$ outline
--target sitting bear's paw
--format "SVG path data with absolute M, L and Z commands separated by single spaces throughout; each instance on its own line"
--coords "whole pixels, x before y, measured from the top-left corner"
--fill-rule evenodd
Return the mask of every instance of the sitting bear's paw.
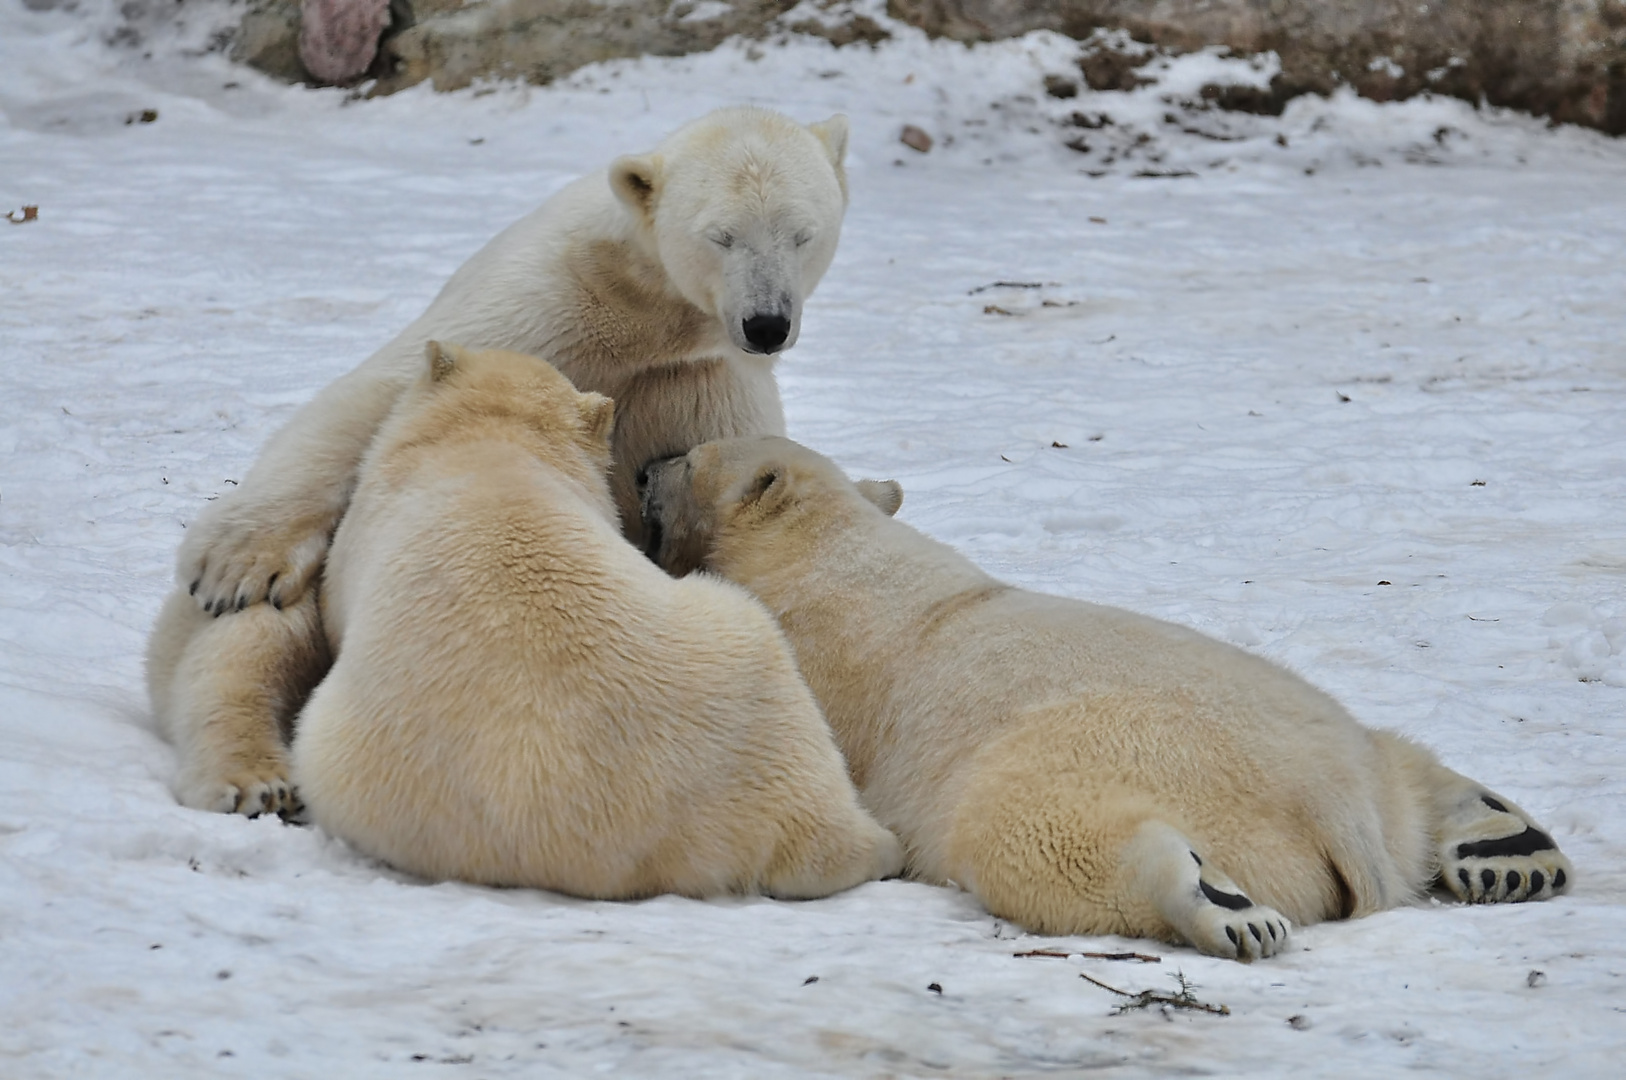
M 269 770 L 261 773 L 244 772 L 208 781 L 197 781 L 183 785 L 180 795 L 182 803 L 190 807 L 222 813 L 234 813 L 253 818 L 266 814 L 276 814 L 291 822 L 299 820 L 304 808 L 284 770 Z
M 1567 890 L 1573 878 L 1572 867 L 1548 834 L 1533 825 L 1521 811 L 1496 795 L 1480 792 L 1475 803 L 1468 803 L 1449 816 L 1442 838 L 1441 880 L 1460 899 L 1469 903 L 1518 902 L 1548 898 Z
M 221 501 L 218 512 L 204 513 L 189 529 L 178 556 L 177 579 L 206 611 L 217 616 L 268 600 L 279 609 L 297 600 L 306 591 L 325 558 L 336 517 L 328 512 L 289 517 L 268 528 L 246 513 L 235 513 L 231 504 Z
M 1199 869 L 1191 910 L 1190 928 L 1182 928 L 1194 946 L 1206 954 L 1247 962 L 1272 956 L 1289 945 L 1291 923 L 1274 909 L 1254 903 L 1227 877 L 1204 865 L 1194 852 L 1190 854 Z

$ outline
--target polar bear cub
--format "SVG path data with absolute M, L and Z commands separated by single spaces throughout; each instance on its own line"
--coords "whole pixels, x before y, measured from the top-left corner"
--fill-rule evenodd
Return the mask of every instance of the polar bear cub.
M 1543 899 L 1567 889 L 1574 873 L 1549 836 L 1512 802 L 1443 767 L 1422 746 L 1357 724 L 1334 700 L 1270 662 L 1178 626 L 1120 610 L 1018 590 L 993 579 L 952 550 L 891 519 L 903 496 L 895 483 L 850 482 L 830 461 L 785 439 L 767 437 L 711 443 L 649 469 L 643 501 L 652 552 L 675 573 L 697 566 L 748 587 L 776 613 L 841 745 L 866 805 L 906 842 L 911 872 L 929 882 L 959 882 L 993 913 L 1045 934 L 1110 933 L 1182 940 L 1209 954 L 1246 960 L 1272 955 L 1287 945 L 1291 925 L 1371 913 L 1406 901 L 1438 879 L 1470 903 Z
M 608 486 L 612 401 L 581 392 L 535 357 L 430 344 L 428 370 L 402 398 L 364 462 L 358 490 L 332 545 L 322 591 L 322 621 L 336 660 L 298 719 L 292 751 L 292 774 L 315 822 L 365 852 L 424 877 L 545 888 L 596 899 L 759 890 L 782 897 L 819 897 L 900 870 L 901 845 L 862 809 L 825 722 L 772 618 L 739 587 L 713 580 L 672 581 L 621 538 Z

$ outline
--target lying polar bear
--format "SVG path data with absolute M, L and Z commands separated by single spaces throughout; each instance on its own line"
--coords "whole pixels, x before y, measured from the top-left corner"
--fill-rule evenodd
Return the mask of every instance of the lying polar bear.
M 1441 766 L 1426 749 L 1393 735 L 1362 727 L 1328 696 L 1270 662 L 1180 627 L 1125 611 L 1017 590 L 987 575 L 955 552 L 891 518 L 903 496 L 895 483 L 851 482 L 828 460 L 780 437 L 715 442 L 649 468 L 642 500 L 653 554 L 674 573 L 699 566 L 753 591 L 778 617 L 835 732 L 867 807 L 905 840 L 913 875 L 971 889 L 992 913 L 1044 934 L 1114 933 L 1185 941 L 1210 954 L 1250 961 L 1285 948 L 1291 925 L 1370 913 L 1405 902 L 1439 878 L 1464 901 L 1491 902 L 1545 898 L 1567 889 L 1574 871 L 1552 842 L 1514 803 Z
M 555 370 L 533 357 L 430 344 L 428 370 L 402 397 L 362 464 L 359 486 L 329 553 L 320 603 L 335 663 L 297 720 L 292 773 L 315 822 L 364 851 L 423 877 L 545 888 L 600 899 L 761 891 L 784 897 L 819 897 L 901 869 L 901 845 L 862 809 L 827 726 L 772 618 L 743 589 L 714 579 L 671 580 L 621 537 L 608 485 L 612 402 L 577 391 Z
M 633 476 L 643 463 L 715 438 L 785 431 L 773 357 L 797 342 L 802 308 L 834 257 L 847 198 L 844 158 L 849 126 L 840 114 L 807 127 L 766 109 L 720 109 L 677 130 L 650 153 L 625 156 L 569 185 L 488 243 L 455 273 L 424 314 L 352 372 L 329 385 L 272 437 L 241 487 L 220 498 L 192 522 L 178 556 L 178 591 L 164 607 L 149 643 L 149 690 L 158 726 L 178 748 L 177 794 L 186 806 L 249 814 L 293 811 L 298 802 L 287 780 L 284 728 L 326 666 L 314 603 L 305 591 L 322 566 L 330 536 L 345 511 L 363 453 L 398 396 L 419 375 L 424 344 L 432 338 L 540 355 L 581 388 L 616 400 L 612 485 L 625 529 L 635 540 L 640 527 Z

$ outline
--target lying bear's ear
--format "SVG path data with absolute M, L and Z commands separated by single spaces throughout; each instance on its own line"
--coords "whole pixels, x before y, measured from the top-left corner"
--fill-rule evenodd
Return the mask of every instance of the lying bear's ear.
M 613 400 L 597 393 L 584 393 L 579 396 L 578 405 L 584 429 L 588 438 L 608 444 L 613 431 L 615 417 Z
M 789 496 L 789 480 L 783 468 L 777 465 L 767 465 L 760 468 L 747 486 L 739 504 L 742 509 L 755 509 L 759 515 L 769 516 L 782 509 Z
M 444 380 L 456 368 L 455 346 L 444 346 L 440 342 L 431 340 L 426 344 L 426 353 L 431 381 L 438 382 Z
M 621 156 L 610 165 L 609 180 L 612 188 L 622 202 L 648 220 L 652 217 L 656 197 L 661 180 L 662 160 L 659 154 Z
M 856 487 L 863 496 L 888 516 L 895 516 L 903 500 L 903 490 L 896 480 L 865 480 L 856 481 Z

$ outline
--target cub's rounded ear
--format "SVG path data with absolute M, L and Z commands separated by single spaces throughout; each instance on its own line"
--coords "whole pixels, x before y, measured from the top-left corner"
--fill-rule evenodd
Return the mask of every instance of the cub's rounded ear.
M 578 407 L 586 435 L 591 439 L 608 443 L 613 432 L 615 419 L 614 403 L 612 399 L 596 393 L 583 393 L 578 396 Z
M 455 370 L 458 358 L 458 347 L 431 340 L 426 344 L 426 356 L 430 377 L 433 382 L 441 382 Z
M 621 156 L 610 165 L 609 181 L 613 191 L 621 201 L 647 220 L 652 217 L 662 178 L 663 166 L 660 154 Z
M 894 516 L 901 506 L 904 494 L 900 484 L 894 480 L 866 480 L 856 481 L 856 487 L 865 498 L 888 516 Z
M 760 467 L 746 486 L 739 503 L 741 509 L 753 509 L 761 515 L 771 515 L 783 508 L 789 498 L 790 479 L 787 472 L 782 466 L 770 464 Z

